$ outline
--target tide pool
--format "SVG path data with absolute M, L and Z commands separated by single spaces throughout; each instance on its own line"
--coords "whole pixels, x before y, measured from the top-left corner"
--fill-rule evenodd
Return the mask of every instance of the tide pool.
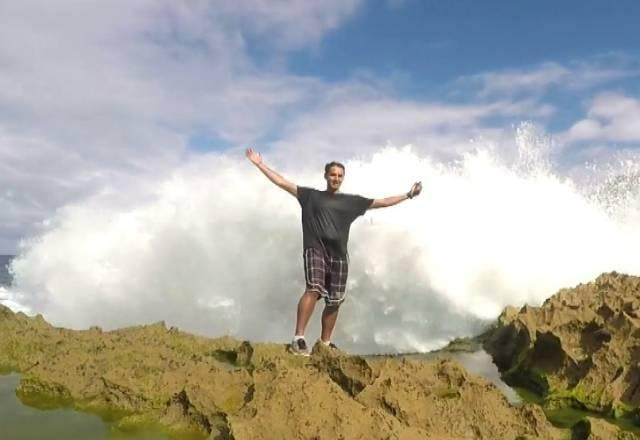
M 115 428 L 112 424 L 106 422 L 98 416 L 64 408 L 45 410 L 37 409 L 24 405 L 17 397 L 15 391 L 19 381 L 19 374 L 0 375 L 0 440 L 66 440 L 71 439 L 94 440 L 168 440 L 168 435 L 154 432 L 124 432 Z

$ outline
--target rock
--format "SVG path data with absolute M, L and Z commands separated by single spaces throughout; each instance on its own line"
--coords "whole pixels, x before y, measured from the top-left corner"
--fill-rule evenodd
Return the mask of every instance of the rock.
M 364 388 L 373 383 L 375 377 L 375 373 L 367 361 L 363 358 L 359 356 L 350 356 L 345 353 L 327 347 L 319 341 L 314 345 L 312 363 L 320 371 L 326 374 L 351 397 L 357 396 Z
M 463 352 L 472 353 L 477 351 L 482 348 L 481 341 L 482 336 L 474 338 L 465 337 L 467 338 L 456 338 L 450 341 L 448 345 L 436 351 L 436 352 L 441 353 L 454 353 Z
M 614 425 L 603 420 L 591 417 L 586 417 L 585 419 L 577 423 L 572 429 L 572 433 L 571 440 L 631 440 L 638 439 L 639 436 L 630 432 L 624 432 Z
M 507 307 L 499 318 L 496 326 L 484 338 L 485 350 L 490 353 L 507 383 L 527 388 L 543 396 L 548 407 L 553 408 L 568 406 L 597 412 L 606 416 L 621 417 L 636 417 L 640 399 L 640 278 L 613 272 L 599 276 L 595 281 L 568 289 L 563 289 L 545 301 L 541 307 L 525 306 L 516 312 L 512 307 Z
M 475 439 L 557 438 L 559 431 L 550 426 L 540 408 L 529 404 L 515 409 L 496 388 L 485 380 L 468 374 L 458 362 L 446 358 L 428 362 L 388 358 L 378 362 L 376 380 L 359 394 L 356 399 L 368 407 L 377 407 L 397 419 L 404 425 L 417 428 L 430 435 L 430 438 Z
M 513 407 L 492 383 L 466 372 L 460 364 L 449 359 L 413 360 L 391 357 L 367 359 L 316 345 L 310 358 L 288 354 L 285 344 L 241 342 L 228 337 L 213 339 L 198 337 L 160 323 L 111 331 L 98 330 L 74 331 L 53 327 L 41 319 L 31 318 L 0 307 L 0 370 L 10 368 L 22 373 L 19 396 L 26 401 L 72 406 L 82 410 L 121 415 L 118 427 L 155 424 L 179 438 L 184 435 L 217 440 L 255 440 L 281 438 L 306 439 L 417 439 L 561 439 L 569 434 L 551 426 L 538 406 Z

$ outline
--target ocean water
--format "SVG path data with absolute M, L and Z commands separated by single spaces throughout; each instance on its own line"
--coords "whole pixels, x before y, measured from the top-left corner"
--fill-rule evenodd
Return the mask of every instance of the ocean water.
M 12 280 L 12 278 L 8 270 L 8 266 L 12 260 L 13 256 L 9 255 L 0 255 L 0 287 L 10 287 Z

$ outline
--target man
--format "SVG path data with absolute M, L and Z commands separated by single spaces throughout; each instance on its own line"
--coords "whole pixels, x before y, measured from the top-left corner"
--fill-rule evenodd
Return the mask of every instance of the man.
M 321 191 L 296 185 L 290 182 L 264 164 L 260 154 L 249 148 L 246 152 L 246 157 L 272 182 L 298 199 L 302 209 L 303 245 L 303 255 L 306 289 L 298 303 L 296 329 L 291 345 L 292 353 L 309 356 L 309 350 L 304 337 L 305 330 L 316 303 L 321 298 L 325 299 L 325 307 L 322 314 L 321 342 L 330 347 L 337 348 L 330 340 L 337 318 L 339 308 L 345 297 L 348 268 L 347 242 L 351 223 L 368 209 L 387 207 L 395 205 L 420 194 L 422 187 L 420 182 L 416 182 L 406 194 L 379 199 L 370 199 L 356 195 L 346 194 L 339 192 L 345 173 L 345 167 L 337 162 L 329 162 L 325 167 L 326 191 Z

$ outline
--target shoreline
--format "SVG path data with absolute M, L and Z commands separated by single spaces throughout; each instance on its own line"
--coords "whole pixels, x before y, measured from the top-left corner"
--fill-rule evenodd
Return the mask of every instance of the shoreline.
M 599 393 L 596 401 L 582 385 L 583 398 L 596 403 L 589 407 L 574 398 L 563 398 L 576 394 L 564 381 L 577 359 L 614 359 L 611 368 L 584 370 L 580 377 L 606 378 L 622 367 L 635 342 L 623 335 L 640 335 L 640 278 L 612 273 L 600 276 L 596 281 L 558 292 L 539 307 L 524 306 L 519 310 L 507 307 L 494 326 L 478 337 L 455 339 L 445 348 L 427 353 L 352 355 L 316 344 L 310 358 L 294 356 L 286 351 L 287 344 L 241 342 L 230 337 L 208 338 L 190 334 L 161 323 L 104 331 L 96 326 L 84 331 L 52 327 L 39 315 L 32 317 L 0 305 L 0 360 L 0 372 L 21 372 L 21 380 L 17 391 L 25 402 L 50 399 L 51 403 L 116 418 L 120 427 L 155 426 L 177 438 L 267 439 L 263 431 L 277 420 L 280 434 L 322 438 L 347 433 L 353 437 L 388 438 L 392 435 L 420 438 L 474 435 L 470 427 L 490 438 L 506 427 L 521 438 L 578 438 L 636 438 L 638 408 L 624 403 L 625 396 Z M 459 361 L 466 356 L 485 356 L 480 350 L 486 350 L 484 366 L 492 365 L 492 380 L 487 379 L 487 369 L 475 369 Z M 617 344 L 608 325 L 622 325 L 622 339 Z M 335 423 L 322 425 L 310 415 L 320 411 Z M 598 313 L 619 316 L 618 321 L 593 321 Z M 611 399 L 619 399 L 621 412 L 612 410 Z M 584 356 L 575 342 L 579 340 L 590 351 Z M 632 365 L 629 374 L 615 378 L 634 380 Z M 292 413 L 303 422 L 288 423 Z M 625 391 L 623 382 L 611 390 Z M 583 336 L 576 339 L 566 328 Z M 341 415 L 344 410 L 351 414 L 346 420 Z M 515 390 L 510 399 L 504 390 Z M 491 419 L 482 412 L 491 409 Z

